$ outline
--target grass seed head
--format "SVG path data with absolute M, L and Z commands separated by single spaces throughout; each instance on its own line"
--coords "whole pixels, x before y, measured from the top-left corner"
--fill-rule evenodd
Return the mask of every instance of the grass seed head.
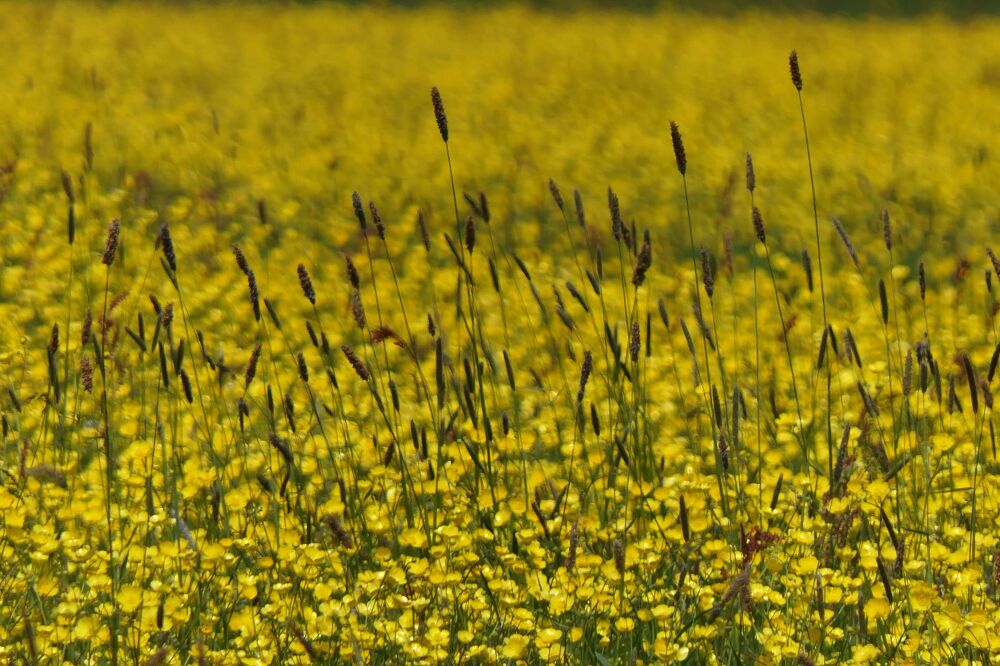
M 465 221 L 464 240 L 466 248 L 470 254 L 473 252 L 476 240 L 476 235 L 475 220 L 473 215 L 467 216 Z
M 370 377 L 370 373 L 367 367 L 350 346 L 346 344 L 342 344 L 341 349 L 344 355 L 355 371 L 362 380 L 367 382 Z
M 563 197 L 559 188 L 555 181 L 550 178 L 548 184 L 550 193 L 554 201 L 561 212 L 565 212 L 565 205 Z
M 176 272 L 177 268 L 175 251 L 174 246 L 168 225 L 165 222 L 160 229 L 158 240 L 162 248 L 164 257 L 172 272 Z
M 645 240 L 637 256 L 636 261 L 631 280 L 631 283 L 637 288 L 643 284 L 647 272 L 651 265 L 651 247 L 648 241 Z
M 891 252 L 893 248 L 893 239 L 890 218 L 887 208 L 883 208 L 881 215 L 882 230 L 883 236 L 883 240 L 887 250 Z
M 677 167 L 679 172 L 682 176 L 686 175 L 686 170 L 687 162 L 685 149 L 679 127 L 674 121 L 670 121 L 670 130 L 672 143 Z
M 447 118 L 440 93 L 436 86 L 431 88 L 431 99 L 436 122 L 443 141 L 447 143 L 449 139 L 448 123 Z
M 355 265 L 349 255 L 345 254 L 344 257 L 345 261 L 346 273 L 350 286 L 355 290 L 359 290 L 360 283 L 360 279 L 358 271 Z
M 369 208 L 372 218 L 373 223 L 376 229 L 376 232 L 380 240 L 385 240 L 385 227 L 379 212 L 374 201 L 369 201 Z
M 702 273 L 702 279 L 705 291 L 709 299 L 712 299 L 714 294 L 714 276 L 709 254 L 706 247 L 702 245 L 699 251 Z
M 356 191 L 352 193 L 352 204 L 355 215 L 363 232 L 367 231 L 367 221 L 362 200 L 359 193 Z
M 309 302 L 314 306 L 316 305 L 316 294 L 309 274 L 304 264 L 299 263 L 297 267 L 297 273 L 301 289 Z
M 109 267 L 114 261 L 119 244 L 120 228 L 120 222 L 117 218 L 112 220 L 109 226 L 104 251 L 102 258 L 102 264 Z
M 803 85 L 798 58 L 796 50 L 791 50 L 789 57 L 789 67 L 791 80 L 797 91 L 802 92 Z

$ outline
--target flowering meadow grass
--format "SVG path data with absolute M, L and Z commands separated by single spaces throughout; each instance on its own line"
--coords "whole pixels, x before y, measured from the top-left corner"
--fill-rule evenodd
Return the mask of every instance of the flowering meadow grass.
M 993 392 L 998 381 L 1000 252 L 1000 22 L 838 18 L 811 15 L 559 12 L 523 9 L 119 5 L 6 5 L 0 31 L 5 73 L 0 79 L 0 412 L 0 658 L 10 664 L 757 663 L 988 663 L 1000 657 L 1000 476 Z

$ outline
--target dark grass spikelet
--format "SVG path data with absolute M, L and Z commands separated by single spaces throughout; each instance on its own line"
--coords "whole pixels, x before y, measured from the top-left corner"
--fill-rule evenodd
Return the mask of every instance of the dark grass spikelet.
M 861 365 L 861 355 L 858 351 L 858 346 L 854 339 L 854 334 L 852 333 L 850 328 L 844 328 L 844 353 L 849 361 L 853 359 L 860 369 Z
M 679 501 L 679 520 L 683 536 L 685 543 L 690 542 L 691 535 L 690 533 L 689 518 L 685 500 L 682 494 Z
M 847 250 L 852 261 L 856 268 L 860 268 L 859 258 L 855 249 L 847 234 L 845 229 L 839 219 L 835 218 L 831 218 L 831 219 L 834 226 L 844 245 Z
M 755 205 L 752 210 L 752 219 L 755 236 L 761 244 L 766 244 L 766 237 L 764 223 L 759 209 Z
M 879 555 L 876 559 L 880 578 L 886 595 L 886 598 L 891 605 L 893 602 L 893 595 L 891 585 L 891 581 L 885 566 L 881 557 Z
M 534 514 L 544 532 L 546 539 L 550 539 L 551 537 L 550 531 L 546 521 L 546 519 L 539 505 L 538 500 L 532 500 L 531 507 Z M 538 496 L 537 489 L 536 490 L 536 496 Z
M 119 245 L 120 229 L 120 221 L 116 218 L 110 223 L 106 240 L 104 252 L 102 258 L 102 264 L 109 266 L 114 262 L 115 256 Z
M 248 274 L 250 272 L 250 268 L 246 258 L 243 252 L 239 247 L 234 245 L 232 249 L 233 254 L 236 261 L 237 265 L 244 274 Z
M 565 212 L 565 203 L 559 187 L 551 177 L 548 182 L 549 191 L 555 203 L 561 212 Z
M 424 214 L 422 210 L 418 210 L 417 221 L 422 243 L 426 252 L 430 253 L 430 237 Z
M 780 498 L 783 481 L 783 473 L 780 473 L 774 489 L 772 495 L 769 505 L 769 507 L 772 512 L 776 509 L 778 502 Z
M 262 346 L 259 341 L 255 346 L 248 361 L 244 374 L 244 380 L 245 386 L 249 387 L 256 374 L 259 360 L 261 354 Z
M 268 440 L 271 445 L 282 457 L 286 464 L 291 465 L 293 464 L 293 457 L 288 442 L 278 437 L 275 433 L 271 432 L 268 436 Z
M 49 355 L 54 355 L 58 352 L 59 346 L 59 327 L 57 323 L 52 326 L 50 340 L 47 349 Z
M 169 303 L 161 309 L 160 316 L 159 316 L 161 327 L 169 333 L 173 322 L 173 303 Z
M 268 212 L 267 203 L 265 199 L 258 199 L 256 203 L 258 219 L 261 225 L 268 225 Z
M 582 307 L 587 314 L 591 311 L 583 296 L 577 288 L 572 282 L 567 281 L 565 285 L 570 294 L 578 303 Z
M 85 313 L 81 328 L 81 343 L 84 347 L 88 344 L 92 330 L 93 315 L 91 308 L 88 308 Z
M 385 227 L 382 219 L 374 201 L 369 201 L 369 208 L 372 218 L 373 223 L 376 229 L 376 232 L 380 240 L 385 240 Z
M 633 321 L 630 332 L 629 345 L 629 351 L 630 357 L 633 363 L 638 363 L 639 355 L 641 349 L 640 328 L 638 321 Z
M 878 285 L 882 320 L 884 325 L 888 325 L 889 313 L 889 307 L 885 282 L 883 279 L 879 279 Z
M 574 521 L 573 525 L 571 529 L 568 541 L 568 551 L 563 563 L 566 570 L 572 572 L 575 567 L 579 537 L 579 528 L 578 521 Z
M 803 248 L 801 255 L 801 261 L 807 282 L 808 292 L 813 293 L 813 273 L 811 259 L 807 249 Z
M 699 250 L 702 273 L 702 279 L 705 291 L 710 301 L 714 296 L 714 276 L 710 257 L 707 249 L 703 244 Z
M 833 478 L 834 484 L 844 479 L 844 475 L 848 464 L 848 446 L 850 439 L 851 426 L 849 423 L 845 425 L 842 435 L 836 458 L 836 463 L 834 469 Z
M 686 170 L 687 162 L 685 149 L 680 131 L 678 126 L 674 121 L 670 121 L 670 130 L 674 153 L 677 166 L 679 172 L 682 176 L 686 176 Z
M 619 538 L 614 540 L 613 545 L 613 558 L 615 567 L 619 575 L 624 575 L 626 566 L 625 551 L 625 547 L 621 538 Z
M 840 352 L 838 344 L 838 339 L 831 324 L 827 326 L 829 337 L 829 341 L 835 355 L 839 358 L 840 356 Z
M 721 403 L 718 392 L 717 387 L 713 384 L 711 388 L 712 405 L 714 418 L 717 428 L 722 428 L 723 416 L 721 407 Z
M 85 169 L 89 172 L 93 170 L 94 155 L 93 144 L 93 127 L 92 122 L 88 121 L 85 126 L 84 133 L 84 157 Z
M 581 369 L 581 373 L 577 399 L 578 404 L 582 403 L 584 397 L 586 386 L 593 369 L 593 360 L 591 350 L 585 350 Z
M 575 322 L 566 310 L 560 305 L 555 308 L 556 313 L 560 319 L 567 328 L 571 332 L 575 330 Z
M 795 50 L 791 50 L 789 57 L 789 67 L 791 80 L 797 91 L 802 92 L 803 85 L 797 53 Z
M 730 458 L 728 441 L 724 431 L 720 430 L 717 439 L 717 448 L 723 472 L 728 472 Z
M 532 281 L 532 277 L 526 265 L 522 259 L 514 252 L 511 252 L 515 262 L 519 269 L 528 281 L 530 282 Z
M 353 539 L 340 520 L 336 515 L 328 514 L 323 520 L 333 535 L 343 548 L 349 550 L 354 547 Z
M 574 201 L 578 225 L 583 229 L 586 225 L 585 212 L 581 193 L 577 190 L 574 190 Z
M 358 290 L 360 285 L 360 279 L 358 271 L 350 256 L 345 254 L 344 257 L 345 258 L 346 274 L 349 283 L 354 290 Z
M 746 165 L 746 187 L 749 192 L 753 193 L 755 189 L 756 184 L 754 167 L 751 153 L 747 150 L 745 163 Z
M 651 265 L 651 246 L 648 240 L 645 240 L 637 256 L 636 261 L 631 280 L 632 284 L 637 288 L 643 284 L 647 272 Z
M 298 373 L 300 378 L 303 382 L 308 384 L 309 380 L 308 366 L 307 365 L 303 353 L 299 352 L 296 357 L 297 367 Z
M 920 261 L 918 269 L 918 277 L 920 292 L 921 301 L 926 303 L 926 275 L 924 261 Z
M 709 327 L 704 317 L 699 299 L 693 298 L 692 306 L 692 310 L 701 333 L 703 337 L 713 351 L 716 351 L 716 344 Z
M 362 232 L 367 231 L 367 221 L 362 200 L 359 193 L 356 191 L 352 193 L 352 204 L 355 215 L 360 225 Z
M 479 196 L 479 204 L 480 214 L 483 221 L 488 224 L 490 222 L 491 216 L 490 209 L 487 197 L 484 192 L 480 191 Z
M 713 622 L 719 618 L 728 604 L 735 599 L 739 601 L 741 608 L 744 613 L 751 609 L 752 599 L 750 592 L 750 580 L 751 568 L 748 564 L 744 564 L 739 573 L 731 578 L 726 590 L 721 598 L 712 609 L 711 613 L 708 617 L 709 622 Z
M 59 379 L 57 364 L 57 358 L 59 338 L 59 333 L 58 324 L 54 324 L 52 330 L 51 338 L 47 350 L 47 361 L 50 385 L 52 386 L 54 395 L 56 402 L 60 401 L 61 389 Z
M 1000 361 L 1000 343 L 998 343 L 991 357 L 988 373 L 988 381 L 992 382 L 996 373 L 998 365 Z
M 865 388 L 862 382 L 859 380 L 856 385 L 858 391 L 861 397 L 866 410 L 870 416 L 875 417 L 879 416 L 879 409 L 869 393 Z
M 246 274 L 248 283 L 248 297 L 253 309 L 255 321 L 260 321 L 260 313 L 259 292 L 254 272 L 252 270 L 248 270 Z
M 60 178 L 61 176 L 61 184 L 68 201 L 71 204 L 75 202 L 75 196 L 70 175 L 65 171 L 61 171 Z
M 367 367 L 350 346 L 346 344 L 341 344 L 341 350 L 355 371 L 362 380 L 367 382 L 370 378 L 370 373 Z
M 913 363 L 913 355 L 912 350 L 908 350 L 905 359 L 902 380 L 902 391 L 904 398 L 910 396 L 912 389 Z
M 625 448 L 625 436 L 623 435 L 619 437 L 614 437 L 615 444 L 615 448 L 618 452 L 618 457 L 625 462 L 626 468 L 630 463 L 628 462 L 632 459 L 628 456 L 628 452 Z
M 312 662 L 318 662 L 320 659 L 319 655 L 311 642 L 308 638 L 298 626 L 293 624 L 292 627 L 293 634 L 298 642 L 309 656 Z
M 991 247 L 987 247 L 986 252 L 992 264 L 994 271 L 1000 279 L 1000 259 L 994 252 Z
M 883 239 L 887 251 L 891 252 L 893 248 L 893 240 L 890 217 L 887 209 L 883 208 L 881 215 L 881 219 Z
M 475 220 L 473 216 L 467 216 L 465 221 L 464 238 L 465 246 L 470 254 L 473 252 L 476 241 L 476 235 Z
M 962 353 L 961 360 L 965 373 L 968 386 L 970 393 L 973 411 L 974 414 L 978 414 L 979 403 L 978 399 L 977 384 L 975 373 L 971 360 L 967 353 Z
M 622 240 L 624 232 L 624 224 L 621 216 L 619 198 L 609 186 L 608 191 L 608 203 L 609 211 L 612 223 L 612 228 L 613 236 L 616 241 Z
M 175 249 L 169 229 L 168 225 L 165 223 L 161 226 L 158 239 L 162 249 L 164 257 L 172 272 L 176 272 L 177 269 Z
M 437 86 L 431 88 L 431 99 L 436 122 L 443 141 L 447 143 L 449 139 L 448 123 L 441 96 Z
M 823 369 L 830 332 L 830 327 L 826 327 L 823 332 L 820 343 L 816 366 L 817 370 Z
M 267 314 L 271 319 L 276 329 L 281 330 L 281 320 L 278 316 L 278 312 L 269 298 L 266 297 L 263 299 L 264 303 L 264 307 L 267 311 Z
M 367 322 L 364 308 L 361 299 L 360 292 L 357 290 L 353 290 L 350 299 L 350 307 L 352 315 L 359 329 L 364 330 L 367 326 Z
M 80 368 L 81 380 L 84 390 L 88 393 L 92 393 L 93 389 L 93 367 L 88 356 L 82 356 L 80 362 Z
M 304 264 L 300 263 L 297 267 L 297 272 L 300 285 L 305 296 L 312 305 L 316 306 L 316 294 L 309 274 Z
M 191 383 L 189 377 L 183 368 L 179 372 L 183 391 L 185 398 L 189 404 L 193 403 L 193 396 Z
M 600 296 L 601 294 L 600 278 L 597 277 L 589 268 L 585 270 L 585 274 L 596 296 Z

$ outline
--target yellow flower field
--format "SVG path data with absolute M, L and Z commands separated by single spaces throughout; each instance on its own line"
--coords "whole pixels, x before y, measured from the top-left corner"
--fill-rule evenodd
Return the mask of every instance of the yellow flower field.
M 55 3 L 4 5 L 0 36 L 5 57 L 0 86 L 0 412 L 0 661 L 30 664 L 327 664 L 988 663 L 1000 657 L 1000 471 L 993 394 L 1000 355 L 1000 240 L 1000 20 L 853 19 L 802 15 L 487 8 Z

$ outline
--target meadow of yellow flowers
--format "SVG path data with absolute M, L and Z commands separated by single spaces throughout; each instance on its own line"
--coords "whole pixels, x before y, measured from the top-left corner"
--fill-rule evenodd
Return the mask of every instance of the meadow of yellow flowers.
M 0 31 L 0 225 L 0 659 L 10 664 L 759 663 L 987 663 L 1000 658 L 1000 479 L 993 388 L 998 383 L 1000 252 L 1000 23 L 994 19 L 850 19 L 804 15 L 482 9 L 57 3 L 4 5 Z

